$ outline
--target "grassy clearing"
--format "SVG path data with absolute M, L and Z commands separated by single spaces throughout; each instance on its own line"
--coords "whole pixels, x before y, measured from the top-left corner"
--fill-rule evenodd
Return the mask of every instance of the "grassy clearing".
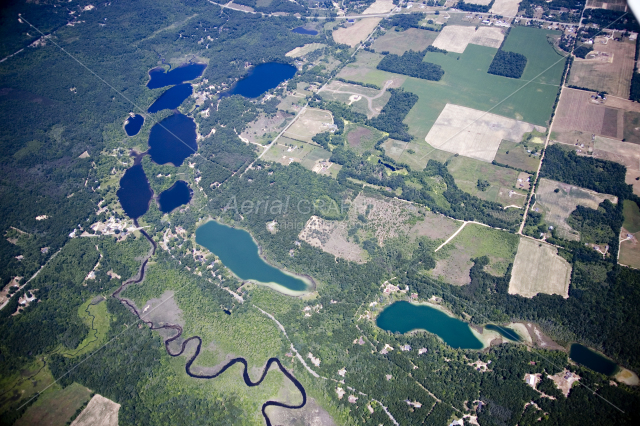
M 640 209 L 638 205 L 634 201 L 628 200 L 623 200 L 623 212 L 624 218 L 623 227 L 628 231 L 632 233 L 640 232 Z
M 532 172 L 535 172 L 538 168 L 540 161 L 540 157 L 528 152 L 528 151 L 536 147 L 522 143 L 503 140 L 500 145 L 494 159 L 497 163 L 504 164 L 516 168 Z M 542 146 L 540 144 L 538 148 L 539 150 Z
M 407 77 L 398 74 L 394 74 L 389 72 L 377 70 L 376 67 L 384 55 L 360 50 L 356 56 L 356 61 L 349 64 L 341 70 L 337 77 L 369 84 L 374 84 L 382 88 L 387 80 L 397 80 L 397 86 L 401 85 Z
M 90 353 L 105 342 L 110 325 L 111 317 L 108 312 L 106 302 L 102 302 L 97 304 L 91 304 L 91 299 L 81 305 L 78 309 L 78 315 L 89 328 L 89 332 L 85 339 L 80 343 L 76 349 L 70 350 L 61 345 L 58 353 L 66 357 L 75 357 Z
M 525 297 L 534 297 L 537 293 L 557 294 L 567 298 L 571 273 L 571 265 L 563 258 L 557 255 L 557 249 L 550 245 L 527 238 L 521 238 L 514 264 L 508 290 L 509 294 L 518 294 Z
M 295 161 L 300 162 L 312 151 L 317 147 L 317 146 L 306 143 L 284 137 L 281 137 L 276 144 L 274 144 L 264 156 L 263 158 L 268 161 L 273 161 L 284 165 L 288 165 Z
M 71 417 L 90 399 L 91 391 L 85 387 L 77 383 L 73 383 L 63 389 L 50 390 L 42 394 L 33 405 L 30 406 L 25 413 L 15 424 L 15 426 L 28 426 L 37 425 L 60 426 L 66 425 Z
M 352 47 L 357 46 L 361 41 L 365 40 L 368 36 L 376 27 L 381 20 L 381 18 L 367 18 L 361 20 L 350 26 L 343 28 L 339 28 L 332 33 L 334 39 L 337 43 L 346 44 Z
M 624 116 L 624 128 L 623 133 L 625 141 L 637 144 L 640 144 L 640 113 L 633 111 L 625 111 Z
M 332 114 L 328 111 L 312 108 L 308 108 L 300 114 L 298 118 L 286 131 L 283 136 L 294 139 L 310 143 L 313 137 L 319 133 L 325 132 L 329 130 L 329 126 L 334 123 Z
M 18 414 L 17 409 L 36 394 L 53 383 L 54 379 L 49 370 L 42 360 L 37 360 L 20 371 L 9 376 L 3 376 L 0 380 L 0 388 L 2 391 L 0 395 L 0 416 L 4 419 L 15 419 Z M 60 386 L 54 384 L 49 390 L 60 390 Z
M 438 36 L 437 32 L 418 29 L 414 28 L 409 29 L 401 32 L 392 31 L 388 31 L 382 36 L 377 38 L 372 46 L 376 52 L 388 51 L 389 53 L 401 55 L 408 50 L 421 51 L 427 48 Z
M 366 151 L 374 151 L 376 143 L 384 137 L 384 133 L 368 126 L 356 125 L 350 123 L 345 130 L 345 138 L 349 148 L 361 155 Z

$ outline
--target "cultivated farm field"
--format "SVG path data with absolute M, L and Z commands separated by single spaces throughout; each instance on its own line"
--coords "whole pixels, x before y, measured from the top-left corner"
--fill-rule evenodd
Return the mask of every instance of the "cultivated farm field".
M 118 426 L 118 412 L 120 408 L 120 405 L 98 394 L 95 394 L 87 406 L 71 424 L 71 426 Z
M 354 24 L 345 28 L 340 28 L 334 31 L 333 32 L 333 37 L 336 42 L 354 47 L 366 39 L 369 35 L 376 27 L 381 20 L 381 18 L 366 18 L 358 21 Z
M 469 44 L 475 44 L 495 48 L 499 48 L 504 38 L 504 34 L 500 28 L 494 27 L 487 27 L 483 26 L 476 28 L 469 26 L 448 25 L 442 29 L 433 43 L 433 46 L 450 52 L 463 53 Z
M 495 162 L 531 172 L 535 172 L 538 168 L 540 161 L 540 155 L 534 155 L 528 151 L 536 147 L 536 143 L 525 144 L 521 142 L 514 142 L 503 139 L 494 158 Z M 544 147 L 543 143 L 538 143 L 537 146 L 540 151 Z
M 619 263 L 636 268 L 640 268 L 640 208 L 634 201 L 628 200 L 624 200 L 623 209 L 624 220 L 620 237 L 620 244 Z
M 422 51 L 432 44 L 438 35 L 437 32 L 418 29 L 416 28 L 410 28 L 402 32 L 388 31 L 383 35 L 377 38 L 372 46 L 376 52 L 388 51 L 390 53 L 400 55 L 409 50 Z
M 382 59 L 384 55 L 360 50 L 356 56 L 356 61 L 347 65 L 338 74 L 336 77 L 368 84 L 373 84 L 379 87 L 383 87 L 388 80 L 393 80 L 394 84 L 389 87 L 400 87 L 408 77 L 405 76 L 375 69 Z
M 27 410 L 23 416 L 14 424 L 17 426 L 22 426 L 43 425 L 62 426 L 67 424 L 69 420 L 76 412 L 80 408 L 89 400 L 91 394 L 90 390 L 75 382 L 70 385 L 62 389 L 55 387 L 47 392 L 42 394 Z
M 558 255 L 555 247 L 545 243 L 528 238 L 522 237 L 519 243 L 512 271 L 508 292 L 530 298 L 540 293 L 549 294 L 558 294 L 567 299 L 571 274 L 571 265 L 563 258 Z

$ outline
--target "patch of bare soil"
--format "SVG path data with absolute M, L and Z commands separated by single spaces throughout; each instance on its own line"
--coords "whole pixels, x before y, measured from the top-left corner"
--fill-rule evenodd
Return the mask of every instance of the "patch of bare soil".
M 71 426 L 118 426 L 118 413 L 121 405 L 114 402 L 96 393 L 87 406 L 71 424 Z
M 270 406 L 266 411 L 273 424 L 277 425 L 306 426 L 335 426 L 336 424 L 330 414 L 325 410 L 312 398 L 308 398 L 307 402 L 303 408 L 295 410 L 286 409 L 281 407 Z
M 530 323 L 526 323 L 524 324 L 532 339 L 535 346 L 546 349 L 551 350 L 560 350 L 564 351 L 566 349 L 555 342 L 543 333 L 537 325 Z
M 568 397 L 572 386 L 576 382 L 580 380 L 580 376 L 565 369 L 564 370 L 552 376 L 548 376 L 556 385 L 559 390 L 561 390 L 565 397 Z

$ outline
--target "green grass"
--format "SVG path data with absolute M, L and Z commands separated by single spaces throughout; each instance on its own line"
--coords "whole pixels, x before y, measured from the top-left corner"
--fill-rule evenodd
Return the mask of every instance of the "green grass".
M 331 156 L 331 152 L 328 151 L 320 147 L 316 147 L 304 157 L 301 162 L 302 166 L 310 170 L 313 168 L 318 160 L 328 160 Z
M 510 233 L 475 224 L 468 224 L 452 241 L 456 246 L 460 246 L 470 249 L 473 257 L 488 256 L 490 260 L 490 264 L 486 268 L 492 273 L 503 276 L 506 272 L 508 264 L 512 262 L 515 257 L 519 242 L 519 237 Z
M 623 227 L 631 233 L 635 233 L 640 232 L 640 209 L 637 204 L 633 201 L 629 200 L 623 200 L 623 212 L 624 218 Z
M 37 393 L 42 391 L 48 386 L 52 384 L 54 380 L 48 367 L 39 359 L 21 369 L 20 371 L 8 376 L 4 376 L 0 377 L 0 416 L 10 424 L 9 419 L 14 419 L 20 414 L 16 410 Z M 52 389 L 59 389 L 59 385 L 53 384 Z
M 29 407 L 25 413 L 15 424 L 15 426 L 29 426 L 36 425 L 59 426 L 66 425 L 68 421 L 76 412 L 80 408 L 90 399 L 91 391 L 85 387 L 77 383 L 73 383 L 64 389 L 54 388 L 50 388 L 39 397 L 34 404 Z
M 526 144 L 503 140 L 501 143 L 494 159 L 498 163 L 507 165 L 516 168 L 531 172 L 536 172 L 540 161 L 540 157 L 531 155 L 527 151 L 528 148 Z M 542 148 L 539 144 L 539 149 Z
M 384 137 L 384 133 L 374 128 L 367 126 L 349 123 L 345 130 L 345 142 L 348 147 L 360 155 L 361 155 L 366 151 L 375 151 L 375 144 Z M 356 138 L 359 142 L 357 146 L 353 145 L 349 142 L 349 134 L 354 131 L 358 130 L 362 131 L 362 129 L 368 130 L 370 133 L 359 138 Z
M 633 143 L 640 144 L 640 113 L 633 111 L 625 111 L 624 116 L 624 141 Z
M 78 308 L 78 315 L 89 328 L 89 332 L 83 341 L 79 344 L 77 348 L 72 350 L 60 345 L 57 353 L 67 357 L 77 357 L 91 352 L 105 342 L 108 331 L 111 318 L 108 312 L 106 301 L 95 305 L 90 305 L 90 299 Z

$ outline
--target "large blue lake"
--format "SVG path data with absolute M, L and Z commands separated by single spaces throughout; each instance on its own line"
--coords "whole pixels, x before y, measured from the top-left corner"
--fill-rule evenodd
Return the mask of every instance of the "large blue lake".
M 148 143 L 150 148 L 148 152 L 154 162 L 158 164 L 164 164 L 171 163 L 176 166 L 181 166 L 185 158 L 195 153 L 198 148 L 196 140 L 196 125 L 193 119 L 181 114 L 175 114 L 154 125 L 151 130 Z
M 155 113 L 164 109 L 174 109 L 181 105 L 194 91 L 190 83 L 183 83 L 170 88 L 163 93 L 148 109 L 148 113 Z
M 274 62 L 270 62 L 255 66 L 245 77 L 237 82 L 224 96 L 239 94 L 247 98 L 256 98 L 269 90 L 276 87 L 284 81 L 290 79 L 295 75 L 297 68 L 291 65 Z
M 259 248 L 249 233 L 243 230 L 229 227 L 212 220 L 199 227 L 196 231 L 196 242 L 205 247 L 221 259 L 223 264 L 242 280 L 251 280 L 263 283 L 274 283 L 293 291 L 303 291 L 308 288 L 307 284 L 301 279 L 285 273 L 278 269 L 266 263 L 259 255 Z
M 148 89 L 153 89 L 180 84 L 184 82 L 193 80 L 201 76 L 206 68 L 207 64 L 191 63 L 173 69 L 167 72 L 162 68 L 155 68 L 149 71 L 150 80 L 147 85 Z
M 129 117 L 125 123 L 125 131 L 128 136 L 134 136 L 138 134 L 144 122 L 144 117 L 136 113 L 133 117 L 129 116 Z
M 169 213 L 176 208 L 187 203 L 191 200 L 193 193 L 185 181 L 179 180 L 168 189 L 159 194 L 158 201 L 160 209 L 163 213 Z
M 120 181 L 120 187 L 117 192 L 117 196 L 123 209 L 128 216 L 133 219 L 137 219 L 146 213 L 149 207 L 149 203 L 153 194 L 141 164 L 138 164 L 128 169 Z

